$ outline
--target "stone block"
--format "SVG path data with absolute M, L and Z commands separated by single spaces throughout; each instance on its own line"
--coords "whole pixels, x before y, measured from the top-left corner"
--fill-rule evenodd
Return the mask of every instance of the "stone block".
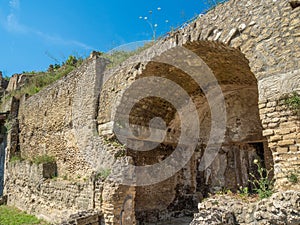
M 263 136 L 270 136 L 274 134 L 274 130 L 272 129 L 266 129 L 268 130 L 263 130 Z
M 279 128 L 281 129 L 277 129 L 275 132 L 275 134 L 283 135 L 288 134 L 292 132 L 295 132 L 296 129 L 294 128 Z
M 287 153 L 288 151 L 288 147 L 280 147 L 276 148 L 276 151 L 281 154 L 282 153 Z
M 282 136 L 278 135 L 273 135 L 275 136 L 271 136 L 270 139 L 271 142 L 274 142 L 282 140 Z
M 266 104 L 264 103 L 260 103 L 258 106 L 259 109 L 262 109 L 266 107 Z
M 259 110 L 260 112 L 260 114 L 266 114 L 271 113 L 275 111 L 275 108 L 271 107 L 273 108 L 264 108 Z
M 278 123 L 269 123 L 268 126 L 270 128 L 274 128 L 278 126 Z
M 289 148 L 290 152 L 297 152 L 298 151 L 298 147 L 296 146 L 290 146 Z
M 292 139 L 297 139 L 297 134 L 295 133 L 289 133 L 291 134 L 283 135 L 283 139 L 285 140 Z
M 280 146 L 285 146 L 294 145 L 295 143 L 295 141 L 293 140 L 281 140 L 283 141 L 279 141 L 278 144 Z
M 269 108 L 271 108 L 276 106 L 277 105 L 276 101 L 271 101 L 273 102 L 269 102 L 265 105 Z

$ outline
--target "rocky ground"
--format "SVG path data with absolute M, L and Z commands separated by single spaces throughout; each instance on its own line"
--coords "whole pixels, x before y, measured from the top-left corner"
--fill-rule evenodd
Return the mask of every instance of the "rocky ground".
M 189 225 L 267 225 L 300 225 L 300 191 L 286 191 L 284 192 L 279 192 L 274 194 L 269 198 L 254 202 L 253 199 L 221 195 L 214 196 L 198 204 L 199 212 L 194 215 L 194 219 Z

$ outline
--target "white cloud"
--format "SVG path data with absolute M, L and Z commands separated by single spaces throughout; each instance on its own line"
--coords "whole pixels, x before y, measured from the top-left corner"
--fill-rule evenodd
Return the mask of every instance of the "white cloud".
M 61 45 L 78 46 L 76 47 L 82 48 L 86 50 L 90 50 L 94 49 L 94 48 L 83 43 L 75 40 L 67 40 L 56 35 L 50 35 L 41 31 L 31 28 L 19 22 L 18 15 L 19 10 L 20 12 L 20 1 L 18 0 L 10 0 L 9 2 L 10 12 L 6 17 L 6 19 L 3 24 L 7 31 L 17 33 L 24 34 L 26 33 L 35 35 L 42 39 L 44 41 L 52 43 L 52 44 Z
M 8 31 L 13 32 L 21 33 L 25 33 L 29 32 L 30 29 L 23 25 L 18 22 L 18 19 L 16 15 L 17 14 L 11 13 L 6 17 L 6 21 L 5 26 Z
M 20 8 L 20 4 L 19 0 L 11 0 L 9 1 L 9 5 L 11 9 L 12 10 L 19 10 Z
M 87 50 L 91 50 L 94 49 L 94 48 L 81 42 L 74 40 L 67 40 L 56 35 L 51 35 L 44 33 L 40 31 L 32 31 L 42 39 L 47 42 L 50 42 L 54 44 L 61 45 L 67 45 L 76 46 Z

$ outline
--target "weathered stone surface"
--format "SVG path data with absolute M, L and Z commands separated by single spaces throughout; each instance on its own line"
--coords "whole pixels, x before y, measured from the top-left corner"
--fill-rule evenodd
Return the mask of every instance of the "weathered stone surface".
M 103 181 L 91 179 L 85 180 L 79 179 L 71 181 L 66 178 L 58 178 L 44 179 L 45 167 L 42 165 L 37 165 L 24 161 L 22 162 L 13 162 L 8 165 L 9 176 L 6 182 L 6 191 L 8 194 L 8 205 L 12 205 L 25 211 L 36 215 L 51 222 L 60 222 L 67 219 L 72 215 L 81 212 L 77 215 L 86 215 L 91 213 L 81 213 L 89 209 L 100 209 L 102 201 Z M 89 224 L 87 223 L 78 223 L 79 224 Z M 79 217 L 75 217 L 80 221 Z M 12 183 L 16 181 L 18 183 Z
M 281 98 L 283 94 L 299 90 L 299 59 L 300 55 L 299 22 L 299 7 L 288 1 L 264 0 L 266 1 L 232 0 L 218 6 L 181 29 L 171 33 L 140 54 L 133 57 L 113 69 L 103 71 L 100 65 L 103 61 L 94 52 L 82 66 L 36 95 L 21 100 L 18 117 L 14 116 L 13 132 L 9 134 L 8 159 L 17 152 L 25 158 L 31 158 L 36 155 L 49 154 L 56 158 L 59 179 L 65 176 L 76 180 L 78 177 L 87 178 L 86 182 L 53 181 L 45 178 L 53 175 L 43 175 L 40 168 L 27 164 L 19 164 L 8 166 L 6 188 L 9 196 L 8 203 L 51 220 L 55 215 L 59 219 L 82 210 L 93 209 L 101 209 L 106 224 L 139 224 L 138 218 L 142 217 L 143 222 L 156 222 L 161 219 L 167 219 L 175 214 L 181 215 L 193 212 L 194 203 L 198 196 L 226 188 L 235 190 L 240 184 L 247 185 L 249 173 L 254 170 L 253 158 L 261 158 L 270 170 L 273 166 L 272 153 L 274 157 L 274 175 L 276 179 L 276 189 L 300 189 L 299 184 L 293 184 L 287 180 L 288 173 L 299 169 L 299 122 L 294 112 L 286 106 Z M 196 151 L 189 162 L 169 180 L 145 187 L 128 187 L 110 180 L 96 184 L 90 177 L 94 176 L 97 169 L 112 169 L 118 171 L 128 164 L 146 166 L 160 162 L 166 159 L 174 149 L 181 133 L 189 130 L 181 130 L 179 112 L 188 112 L 192 109 L 185 102 L 181 102 L 178 113 L 171 102 L 153 97 L 144 99 L 137 103 L 130 113 L 130 122 L 138 140 L 145 140 L 149 133 L 148 125 L 155 116 L 163 118 L 167 126 L 167 134 L 163 144 L 150 152 L 137 154 L 116 142 L 109 142 L 114 135 L 116 114 L 124 112 L 126 106 L 135 101 L 139 94 L 149 89 L 149 83 L 143 83 L 131 98 L 126 92 L 136 80 L 154 76 L 175 82 L 186 91 L 195 104 L 200 123 L 200 137 Z M 215 119 L 210 111 L 212 105 L 219 105 L 222 96 L 224 100 L 226 111 L 225 135 L 212 140 L 212 146 L 222 142 L 221 147 L 210 164 L 204 170 L 200 170 L 200 164 L 211 133 L 212 127 L 224 123 L 221 114 Z M 291 216 L 283 213 L 283 209 L 274 207 L 278 217 L 263 213 L 255 204 L 245 216 L 245 224 L 255 221 L 273 220 L 297 222 L 298 214 L 290 211 Z M 214 209 L 209 223 L 232 223 L 233 216 L 241 218 L 237 212 L 229 212 L 225 206 L 222 210 Z M 206 71 L 211 72 L 216 80 L 200 88 L 196 82 L 205 80 Z M 178 46 L 188 50 L 204 62 L 207 67 L 184 55 Z M 16 90 L 22 83 L 16 74 L 7 90 Z M 161 82 L 163 90 L 180 100 L 177 92 L 167 86 L 167 82 Z M 213 103 L 208 102 L 209 93 L 213 93 L 216 87 L 220 87 L 222 94 L 214 97 Z M 161 139 L 163 132 L 159 129 L 155 129 L 156 135 L 151 141 L 156 142 Z M 190 72 L 180 69 L 178 65 L 186 65 Z M 193 125 L 195 121 L 190 119 L 186 127 Z M 198 220 L 202 223 L 205 218 L 199 214 Z M 198 75 L 193 78 L 189 75 L 191 71 Z M 294 208 L 295 204 L 291 201 L 289 207 Z M 155 96 L 159 91 L 149 93 Z M 250 211 L 256 209 L 256 214 Z
M 287 192 L 274 193 L 270 198 L 262 200 L 258 202 L 243 202 L 243 200 L 236 197 L 234 198 L 227 196 L 216 196 L 198 204 L 199 211 L 200 212 L 194 215 L 194 219 L 191 225 L 205 225 L 209 224 L 222 225 L 226 224 L 231 225 L 239 224 L 242 225 L 263 225 L 267 224 L 274 225 L 296 225 L 300 223 L 300 209 L 299 205 L 300 197 L 300 192 L 292 191 L 285 191 Z
M 103 220 L 101 212 L 96 211 L 92 210 L 88 210 L 86 211 L 82 211 L 75 214 L 70 215 L 70 218 L 66 221 L 63 222 L 59 225 L 103 225 L 105 224 Z
M 1 197 L 0 198 L 0 205 L 6 205 L 7 203 L 7 196 L 6 195 Z
M 6 91 L 10 92 L 16 90 L 20 89 L 26 82 L 27 78 L 27 75 L 19 74 L 14 74 L 10 79 L 6 89 Z

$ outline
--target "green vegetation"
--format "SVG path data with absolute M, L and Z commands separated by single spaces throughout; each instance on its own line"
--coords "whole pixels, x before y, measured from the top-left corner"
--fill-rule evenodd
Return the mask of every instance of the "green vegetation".
M 55 158 L 52 156 L 45 154 L 43 155 L 37 156 L 35 157 L 31 160 L 29 160 L 35 164 L 38 164 L 51 163 L 55 162 Z
M 249 182 L 253 184 L 254 188 L 253 189 L 258 195 L 260 199 L 262 199 L 270 197 L 273 193 L 273 188 L 274 180 L 272 179 L 270 179 L 270 173 L 271 171 L 266 169 L 261 166 L 260 162 L 256 159 L 255 158 L 254 163 L 257 166 L 258 176 L 257 178 L 254 174 L 249 173 L 252 176 L 253 180 L 249 180 Z
M 44 221 L 37 219 L 35 216 L 26 214 L 26 213 L 19 210 L 15 208 L 9 206 L 5 206 L 3 205 L 1 206 L 0 207 L 0 224 L 7 225 L 24 225 L 24 224 L 28 225 L 35 224 L 45 225 L 48 224 Z
M 110 169 L 101 169 L 96 175 L 96 179 L 102 178 L 100 179 L 104 180 L 110 175 L 111 171 Z
M 126 145 L 121 143 L 114 137 L 110 138 L 104 138 L 104 143 L 108 145 L 110 145 L 117 148 L 121 148 L 120 149 L 116 154 L 115 152 L 115 158 L 121 157 L 126 155 L 125 154 Z
M 23 95 L 26 94 L 30 96 L 35 94 L 37 93 L 45 87 L 64 76 L 71 72 L 75 67 L 73 66 L 66 65 L 53 72 L 47 72 L 31 73 L 29 74 L 25 73 L 25 75 L 29 75 L 28 78 L 29 78 L 26 84 L 18 90 L 13 91 L 10 95 L 19 98 Z
M 249 188 L 248 187 L 244 187 L 240 186 L 238 192 L 238 194 L 241 196 L 239 197 L 245 198 L 243 197 L 248 197 L 250 193 L 249 192 Z
M 14 155 L 16 156 L 12 156 L 10 159 L 10 162 L 13 163 L 25 160 L 20 156 L 18 155 Z
M 27 75 L 27 79 L 24 85 L 19 89 L 12 92 L 7 95 L 7 98 L 13 97 L 19 98 L 24 95 L 32 96 L 37 93 L 45 87 L 51 84 L 62 77 L 66 76 L 68 74 L 83 63 L 83 58 L 70 55 L 67 60 L 60 65 L 59 64 L 49 65 L 47 72 L 37 72 L 33 71 L 29 72 L 23 72 L 23 75 Z M 130 57 L 139 53 L 153 45 L 153 41 L 144 45 L 144 46 L 137 49 L 133 51 L 114 51 L 111 53 L 100 53 L 101 56 L 110 60 L 111 64 L 108 65 L 108 69 L 114 67 L 120 64 Z
M 126 151 L 123 149 L 119 150 L 114 154 L 115 159 L 126 156 Z
M 299 114 L 300 114 L 300 96 L 297 92 L 293 92 L 289 94 L 288 94 L 284 96 L 283 95 L 284 102 L 288 107 Z
M 12 126 L 12 121 L 10 119 L 6 119 L 5 122 L 4 126 L 6 130 L 6 132 L 9 132 L 11 130 Z
M 123 51 L 125 50 L 119 51 L 112 51 L 112 53 L 101 53 L 101 56 L 111 61 L 111 64 L 108 65 L 108 68 L 112 68 L 119 65 L 130 57 L 138 54 L 152 46 L 155 43 L 153 42 L 147 42 L 149 43 L 145 43 L 144 46 L 140 47 L 135 50 L 131 51 Z
M 288 181 L 294 184 L 298 183 L 299 179 L 298 178 L 298 174 L 295 172 L 290 172 L 287 178 L 288 178 Z
M 14 91 L 9 94 L 9 98 L 13 96 L 19 98 L 23 95 L 26 94 L 30 96 L 35 94 L 37 93 L 45 87 L 54 82 L 62 77 L 67 75 L 68 74 L 77 67 L 81 65 L 83 61 L 84 60 L 80 57 L 76 57 L 71 55 L 66 61 L 62 63 L 62 65 L 57 64 L 53 65 L 49 65 L 48 71 L 44 72 L 34 72 L 36 71 L 28 72 L 23 72 L 23 75 L 26 75 L 27 77 L 26 83 L 19 89 Z
M 14 163 L 17 162 L 21 161 L 26 160 L 33 163 L 38 165 L 41 164 L 47 163 L 51 163 L 55 162 L 55 158 L 52 156 L 46 155 L 46 154 L 44 155 L 36 156 L 32 158 L 28 159 L 30 158 L 22 158 L 21 156 L 17 155 L 11 157 L 10 162 Z

